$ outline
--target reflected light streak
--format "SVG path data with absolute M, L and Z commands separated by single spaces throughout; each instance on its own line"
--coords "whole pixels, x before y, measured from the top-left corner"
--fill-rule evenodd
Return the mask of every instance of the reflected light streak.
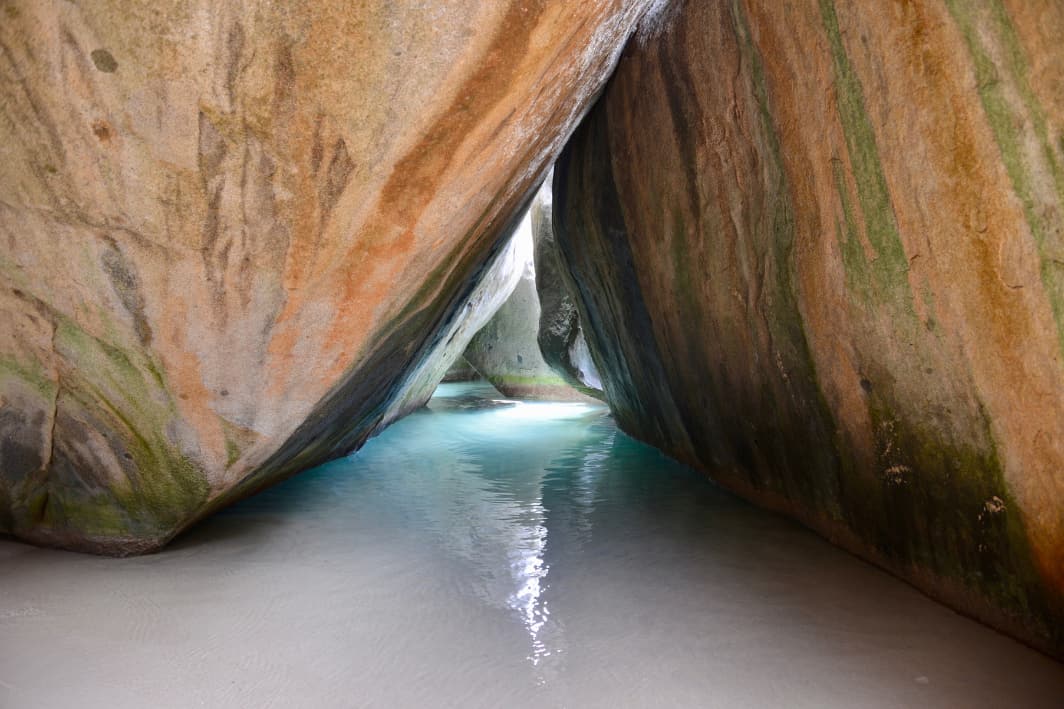
M 544 626 L 549 619 L 550 613 L 547 602 L 540 597 L 547 586 L 545 579 L 549 571 L 549 566 L 544 563 L 543 555 L 546 544 L 547 528 L 542 524 L 535 524 L 527 528 L 527 534 L 515 551 L 511 563 L 511 569 L 517 589 L 508 599 L 508 606 L 518 613 L 530 637 L 532 650 L 528 658 L 534 666 L 538 666 L 542 659 L 551 655 L 551 651 L 540 635 Z M 544 512 L 542 505 L 537 502 L 529 510 L 541 518 Z
M 540 420 L 574 418 L 602 409 L 602 406 L 577 402 L 535 402 L 501 399 L 493 399 L 494 404 L 509 404 L 510 406 L 497 412 L 497 416 L 501 418 L 528 420 Z

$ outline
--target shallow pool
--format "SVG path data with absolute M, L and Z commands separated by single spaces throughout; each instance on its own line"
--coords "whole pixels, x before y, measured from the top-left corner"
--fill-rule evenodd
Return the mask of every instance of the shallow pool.
M 780 517 L 757 510 L 619 432 L 601 406 L 507 401 L 484 384 L 444 385 L 427 408 L 400 421 L 353 456 L 310 471 L 214 517 L 158 555 L 120 561 L 0 542 L 0 707 L 607 707 L 630 706 L 773 707 L 1064 707 L 1064 666 L 963 617 Z

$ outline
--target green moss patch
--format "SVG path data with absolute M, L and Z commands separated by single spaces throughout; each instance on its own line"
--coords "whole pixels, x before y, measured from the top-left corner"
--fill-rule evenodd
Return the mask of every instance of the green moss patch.
M 135 349 L 125 349 L 94 337 L 66 318 L 57 325 L 56 347 L 67 360 L 79 364 L 63 377 L 62 392 L 67 406 L 82 407 L 86 416 L 100 419 L 98 429 L 114 434 L 107 439 L 117 459 L 121 461 L 127 478 L 125 485 L 109 479 L 104 485 L 85 483 L 83 492 L 64 488 L 61 500 L 52 501 L 62 513 L 62 525 L 102 536 L 159 537 L 175 530 L 196 513 L 210 493 L 206 475 L 201 466 L 179 450 L 166 434 L 178 416 L 167 390 L 159 384 L 160 368 Z M 75 475 L 95 481 L 94 470 L 75 470 Z M 91 461 L 70 462 L 72 466 L 92 465 Z
M 838 173 L 842 166 L 836 163 L 836 176 L 846 215 L 846 240 L 842 245 L 848 281 L 866 300 L 889 307 L 892 312 L 912 311 L 912 295 L 907 279 L 908 263 L 898 229 L 890 193 L 879 155 L 874 129 L 866 109 L 863 88 L 845 50 L 833 2 L 829 0 L 820 0 L 821 13 L 831 51 L 836 79 L 837 109 L 846 142 L 865 234 L 875 254 L 873 258 L 867 258 L 856 235 L 857 215 L 848 204 L 846 184 Z
M 1050 134 L 1045 112 L 1031 87 L 1028 77 L 1029 66 L 1022 45 L 1004 4 L 999 0 L 975 3 L 964 0 L 947 0 L 947 4 L 964 37 L 973 62 L 979 96 L 1014 190 L 1023 206 L 1025 217 L 1037 246 L 1040 259 L 1040 276 L 1051 305 L 1057 328 L 1059 348 L 1064 352 L 1064 264 L 1061 260 L 1064 206 L 1064 171 L 1058 151 L 1064 152 L 1064 143 L 1058 146 Z M 1055 188 L 1051 210 L 1034 194 L 1037 170 L 1047 171 Z M 1033 156 L 1026 150 L 1033 132 L 1039 150 Z M 1001 59 L 999 64 L 994 59 L 991 47 L 996 48 Z M 1018 97 L 1019 105 L 1009 97 Z

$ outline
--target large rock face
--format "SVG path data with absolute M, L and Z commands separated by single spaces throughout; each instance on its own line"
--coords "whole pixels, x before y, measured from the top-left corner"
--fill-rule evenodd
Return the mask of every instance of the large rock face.
M 612 68 L 617 50 L 649 0 L 528 1 L 490 0 L 265 3 L 248 0 L 100 0 L 90 3 L 8 0 L 0 4 L 0 383 L 0 530 L 39 543 L 117 553 L 154 549 L 199 517 L 259 487 L 357 446 L 387 419 L 414 404 L 417 374 L 461 311 L 503 232 Z
M 666 19 L 636 34 L 605 94 L 556 167 L 555 222 L 608 399 L 624 429 L 707 471 L 715 479 L 755 501 L 795 516 L 832 539 L 952 604 L 1053 652 L 1064 654 L 1064 83 L 1064 4 L 1051 0 L 860 2 L 823 0 L 675 1 Z

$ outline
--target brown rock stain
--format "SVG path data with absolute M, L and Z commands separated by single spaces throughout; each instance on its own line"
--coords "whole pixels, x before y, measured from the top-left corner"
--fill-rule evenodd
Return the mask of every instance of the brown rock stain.
M 92 125 L 92 132 L 101 142 L 106 143 L 110 141 L 112 134 L 112 130 L 109 123 L 103 120 L 95 120 Z

